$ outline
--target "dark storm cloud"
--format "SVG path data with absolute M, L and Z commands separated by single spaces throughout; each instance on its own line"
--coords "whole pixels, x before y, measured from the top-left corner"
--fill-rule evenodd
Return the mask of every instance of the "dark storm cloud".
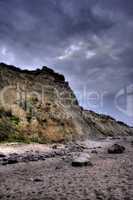
M 133 55 L 133 49 L 132 45 L 133 39 L 133 0 L 70 0 L 72 1 L 64 0 L 0 0 L 0 60 L 12 64 L 22 67 L 36 68 L 43 65 L 47 65 L 64 74 L 77 94 L 79 100 L 82 99 L 83 89 L 87 88 L 87 93 L 93 90 L 99 94 L 107 93 L 107 101 L 109 105 L 102 108 L 102 112 L 107 111 L 116 117 L 116 111 L 111 113 L 108 108 L 113 106 L 113 102 L 108 100 L 108 99 L 113 97 L 119 90 L 127 85 L 132 84 L 133 72 Z M 81 100 L 81 104 L 91 108 L 87 98 L 85 101 Z
M 105 19 L 100 18 L 94 15 L 92 11 L 88 1 L 80 2 L 82 1 L 72 1 L 68 3 L 66 1 L 42 0 L 37 1 L 35 0 L 21 0 L 11 1 L 7 0 L 5 1 L 1 1 L 0 8 L 0 12 L 1 26 L 0 30 L 2 42 L 4 38 L 10 46 L 14 46 L 13 51 L 15 51 L 15 48 L 20 51 L 21 57 L 22 55 L 21 50 L 27 49 L 24 55 L 28 58 L 32 55 L 39 55 L 40 58 L 44 57 L 48 57 L 51 52 L 51 57 L 58 53 L 58 48 L 61 52 L 63 47 L 69 42 L 71 43 L 74 37 L 83 37 L 90 33 L 95 32 L 95 33 L 109 28 L 112 24 L 112 22 Z

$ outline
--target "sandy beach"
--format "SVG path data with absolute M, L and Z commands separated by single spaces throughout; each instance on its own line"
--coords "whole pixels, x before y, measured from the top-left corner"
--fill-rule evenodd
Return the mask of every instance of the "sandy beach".
M 93 165 L 94 166 L 78 167 L 73 167 L 69 158 L 70 154 L 63 156 L 57 156 L 50 158 L 45 159 L 44 161 L 30 162 L 22 162 L 14 164 L 0 166 L 0 199 L 5 200 L 71 200 L 69 199 L 76 200 L 133 200 L 133 171 L 132 173 L 133 165 L 133 147 L 131 143 L 131 137 L 126 139 L 113 140 L 109 139 L 104 141 L 87 141 L 80 143 L 88 146 L 82 150 L 86 152 L 90 155 L 90 159 Z M 17 153 L 22 153 L 22 148 L 24 152 L 25 151 L 37 150 L 46 151 L 53 151 L 53 148 L 49 147 L 46 145 L 18 145 L 15 149 L 17 149 Z M 123 154 L 108 154 L 107 151 L 108 146 L 109 146 L 116 142 L 125 146 L 126 150 Z M 15 148 L 11 145 L 0 145 L 0 152 L 10 153 L 6 150 L 10 150 Z M 91 153 L 93 149 L 98 153 Z M 12 153 L 15 153 L 14 149 Z

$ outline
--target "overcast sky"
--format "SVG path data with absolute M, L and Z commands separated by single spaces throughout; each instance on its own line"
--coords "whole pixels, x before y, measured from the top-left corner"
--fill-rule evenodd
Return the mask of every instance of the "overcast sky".
M 123 120 L 133 126 L 133 40 L 133 0 L 0 0 L 0 62 L 15 65 L 19 67 L 33 69 L 46 65 L 61 73 L 63 73 L 78 97 L 80 104 L 86 108 L 114 116 L 117 120 Z

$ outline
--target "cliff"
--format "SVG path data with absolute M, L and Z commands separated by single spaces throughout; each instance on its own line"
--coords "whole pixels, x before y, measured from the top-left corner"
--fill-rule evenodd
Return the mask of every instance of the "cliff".
M 36 142 L 42 143 L 53 142 L 62 142 L 67 141 L 78 138 L 91 137 L 105 136 L 114 135 L 128 135 L 133 133 L 132 129 L 123 123 L 119 122 L 112 118 L 107 116 L 97 114 L 91 111 L 86 111 L 82 109 L 79 105 L 75 95 L 71 89 L 68 82 L 66 82 L 64 76 L 57 73 L 50 69 L 46 67 L 32 71 L 24 70 L 11 66 L 1 63 L 0 66 L 0 141 L 13 141 Z

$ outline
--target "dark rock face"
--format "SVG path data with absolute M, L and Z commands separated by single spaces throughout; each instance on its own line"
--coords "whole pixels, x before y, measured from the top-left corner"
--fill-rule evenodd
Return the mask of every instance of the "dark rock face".
M 121 145 L 117 144 L 112 145 L 108 150 L 108 153 L 111 154 L 121 154 L 125 151 L 125 147 Z

